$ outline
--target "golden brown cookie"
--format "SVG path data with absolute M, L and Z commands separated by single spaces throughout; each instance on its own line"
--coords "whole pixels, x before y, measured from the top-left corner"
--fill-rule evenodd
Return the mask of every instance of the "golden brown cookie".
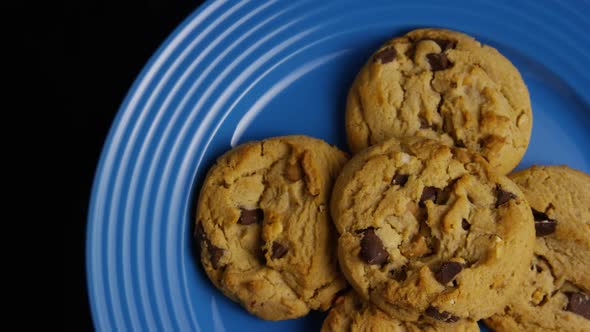
M 528 204 L 518 186 L 506 177 L 493 172 L 481 156 L 462 148 L 452 148 L 434 140 L 416 137 L 408 137 L 403 139 L 390 139 L 358 153 L 345 165 L 335 184 L 331 204 L 332 217 L 339 232 L 338 252 L 341 269 L 353 287 L 365 300 L 369 300 L 393 317 L 406 321 L 423 320 L 431 324 L 453 323 L 461 319 L 479 320 L 502 310 L 512 292 L 522 281 L 530 260 L 535 239 L 533 218 Z
M 281 320 L 303 316 L 311 309 L 327 310 L 337 292 L 346 286 L 346 282 L 339 272 L 335 250 L 337 236 L 330 219 L 328 205 L 333 182 L 347 158 L 346 154 L 320 140 L 303 136 L 286 136 L 273 138 L 241 145 L 221 156 L 209 171 L 200 192 L 197 210 L 196 237 L 200 244 L 202 263 L 212 283 L 227 296 L 242 305 L 251 313 L 268 320 Z
M 534 166 L 510 176 L 521 188 L 530 204 L 534 216 L 537 235 L 533 258 L 524 284 L 519 287 L 510 305 L 506 306 L 503 312 L 486 320 L 486 324 L 499 331 L 590 331 L 590 176 L 565 166 Z
M 438 139 L 451 146 L 464 147 L 482 154 L 494 169 L 503 174 L 510 172 L 520 161 L 529 143 L 532 125 L 532 115 L 529 94 L 520 74 L 513 64 L 492 47 L 481 44 L 470 36 L 454 31 L 439 29 L 418 29 L 400 37 L 390 40 L 374 53 L 358 74 L 348 94 L 346 114 L 346 129 L 350 148 L 355 152 L 391 137 L 420 136 Z
M 451 325 L 445 326 L 436 326 L 423 322 L 403 322 L 390 317 L 374 305 L 362 300 L 353 290 L 349 293 L 338 298 L 324 321 L 321 331 L 324 332 L 397 332 L 417 332 L 421 331 L 432 332 L 442 331 L 471 332 L 478 332 L 479 330 L 477 323 L 470 321 L 461 321 Z

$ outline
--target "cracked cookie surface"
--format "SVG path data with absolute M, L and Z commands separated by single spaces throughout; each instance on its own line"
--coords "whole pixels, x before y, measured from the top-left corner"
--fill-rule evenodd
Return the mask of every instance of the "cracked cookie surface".
M 331 202 L 332 217 L 339 233 L 338 252 L 340 267 L 350 283 L 363 298 L 372 302 L 393 317 L 406 321 L 422 320 L 431 324 L 452 324 L 463 319 L 479 320 L 502 310 L 512 292 L 522 282 L 531 258 L 535 236 L 533 219 L 529 206 L 517 185 L 507 178 L 492 171 L 481 156 L 462 148 L 452 148 L 434 140 L 416 137 L 408 137 L 403 139 L 390 139 L 358 153 L 347 163 L 336 181 Z
M 534 257 L 524 283 L 517 291 L 511 304 L 505 307 L 504 312 L 493 316 L 485 323 L 497 331 L 590 331 L 590 176 L 565 166 L 535 166 L 509 175 L 521 188 L 533 211 L 537 236 L 534 251 Z
M 311 309 L 327 310 L 337 292 L 347 286 L 339 271 L 335 251 L 337 236 L 329 216 L 329 199 L 334 179 L 347 159 L 346 153 L 320 140 L 303 136 L 287 136 L 267 139 L 238 146 L 220 157 L 208 173 L 201 189 L 197 209 L 195 236 L 200 246 L 202 264 L 212 283 L 227 296 L 245 307 L 251 313 L 267 320 L 280 320 L 304 316 Z
M 496 50 L 462 33 L 439 29 L 419 29 L 389 41 L 374 53 L 358 74 L 348 94 L 346 113 L 346 131 L 350 148 L 355 153 L 366 147 L 392 137 L 419 136 L 438 139 L 448 145 L 467 148 L 482 154 L 496 171 L 506 175 L 518 164 L 525 152 L 529 142 L 532 128 L 532 115 L 529 94 L 520 74 L 513 64 Z
M 361 299 L 354 291 L 350 292 L 338 298 L 324 321 L 321 332 L 376 332 L 380 331 L 387 332 L 417 332 L 421 331 L 432 332 L 442 331 L 473 332 L 478 332 L 479 330 L 477 323 L 470 321 L 461 321 L 449 326 L 436 326 L 428 324 L 424 322 L 403 322 L 395 319 L 386 314 L 374 305 Z

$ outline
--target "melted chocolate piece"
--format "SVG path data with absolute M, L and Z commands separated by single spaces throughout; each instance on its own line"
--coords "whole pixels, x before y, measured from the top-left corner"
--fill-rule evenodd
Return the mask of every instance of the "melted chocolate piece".
M 241 213 L 240 217 L 238 221 L 238 224 L 245 225 L 249 225 L 261 222 L 264 218 L 264 215 L 262 209 L 257 209 L 251 210 L 241 209 Z
M 287 254 L 288 250 L 288 248 L 278 242 L 274 241 L 272 245 L 272 253 L 271 258 L 274 259 L 279 259 L 283 257 Z
M 376 235 L 373 228 L 369 228 L 363 232 L 363 237 L 361 240 L 361 258 L 367 263 L 371 265 L 382 265 L 387 262 L 389 256 L 388 252 L 384 248 L 382 240 Z

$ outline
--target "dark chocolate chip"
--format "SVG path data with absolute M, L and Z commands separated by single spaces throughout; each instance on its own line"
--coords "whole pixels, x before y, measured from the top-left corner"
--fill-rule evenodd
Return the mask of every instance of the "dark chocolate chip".
M 395 58 L 397 54 L 396 50 L 392 47 L 388 47 L 384 49 L 375 54 L 372 61 L 376 62 L 380 60 L 382 64 L 388 63 L 393 61 Z
M 541 267 L 537 265 L 535 265 L 535 266 L 537 273 L 541 273 L 543 271 L 542 267 Z
M 389 255 L 385 249 L 381 240 L 375 233 L 374 228 L 369 228 L 363 232 L 363 237 L 361 240 L 361 249 L 360 254 L 362 259 L 367 263 L 373 265 L 381 265 L 387 262 Z
M 219 261 L 223 255 L 224 250 L 220 248 L 213 245 L 207 237 L 203 228 L 202 224 L 199 222 L 197 225 L 194 236 L 196 240 L 200 243 L 205 243 L 207 250 L 209 254 L 209 258 L 214 269 L 219 269 Z
M 455 146 L 460 148 L 464 148 L 466 147 L 465 143 L 461 140 L 456 140 L 455 145 Z
M 219 267 L 219 261 L 223 255 L 224 250 L 209 243 L 208 241 L 208 250 L 210 258 L 211 263 L 214 269 L 218 269 Z
M 436 307 L 431 305 L 426 309 L 425 314 L 435 319 L 449 323 L 453 323 L 458 321 L 459 317 L 455 316 L 450 313 L 446 311 L 444 311 L 440 312 Z
M 435 38 L 437 39 L 431 39 L 438 44 L 441 49 L 441 52 L 443 52 L 450 49 L 454 49 L 456 47 L 457 43 L 456 41 L 441 39 Z
M 466 219 L 462 219 L 461 225 L 464 230 L 469 230 L 471 226 L 471 225 Z
M 553 220 L 546 220 L 542 221 L 535 221 L 535 227 L 536 235 L 537 237 L 541 237 L 552 234 L 556 231 L 556 222 Z
M 390 272 L 392 278 L 397 281 L 400 282 L 404 281 L 407 277 L 407 270 L 406 266 L 403 266 L 403 267 L 396 269 L 392 269 Z
M 544 213 L 532 209 L 532 211 L 534 218 L 536 234 L 537 237 L 540 237 L 552 234 L 556 231 L 556 224 L 557 226 L 556 220 L 551 219 Z
M 272 253 L 271 258 L 274 259 L 279 259 L 283 257 L 287 254 L 288 250 L 289 249 L 285 246 L 275 241 L 274 241 L 272 245 Z
M 442 263 L 440 270 L 435 274 L 435 278 L 442 284 L 446 284 L 455 278 L 456 275 L 460 273 L 463 268 L 462 264 L 455 262 L 448 262 Z
M 454 65 L 453 64 L 444 53 L 429 53 L 431 54 L 427 54 L 427 58 L 430 64 L 432 72 L 433 71 L 438 71 L 447 69 L 452 67 Z
M 504 204 L 510 200 L 517 198 L 517 196 L 512 193 L 505 191 L 499 186 L 497 186 L 496 189 L 496 200 L 497 198 L 496 204 L 496 208 Z
M 571 292 L 566 294 L 570 300 L 567 305 L 566 310 L 577 314 L 582 316 L 590 321 L 590 297 L 585 294 L 580 292 L 576 293 Z
M 440 190 L 440 189 L 430 186 L 426 186 L 428 187 L 424 187 L 419 203 L 420 208 L 425 206 L 425 201 L 430 200 L 436 201 L 437 196 Z
M 198 222 L 194 233 L 194 238 L 200 243 L 204 241 L 206 241 L 206 236 L 201 222 Z
M 392 182 L 393 185 L 399 185 L 403 187 L 407 182 L 409 178 L 409 175 L 407 174 L 396 174 L 393 179 Z
M 257 209 L 251 210 L 241 209 L 241 213 L 240 217 L 238 221 L 238 224 L 245 225 L 249 225 L 260 222 L 263 220 L 264 216 L 262 209 Z

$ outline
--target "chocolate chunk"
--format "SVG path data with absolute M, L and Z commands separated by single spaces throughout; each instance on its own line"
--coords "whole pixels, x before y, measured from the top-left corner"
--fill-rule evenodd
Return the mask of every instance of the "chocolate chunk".
M 196 240 L 201 244 L 203 243 L 206 245 L 209 256 L 209 258 L 214 269 L 219 269 L 219 261 L 223 255 L 224 249 L 214 246 L 207 237 L 203 228 L 202 224 L 199 222 L 197 225 L 194 235 Z
M 198 222 L 196 226 L 194 234 L 194 238 L 200 243 L 204 241 L 206 241 L 206 236 L 201 222 Z
M 570 292 L 565 294 L 569 297 L 569 301 L 567 305 L 566 310 L 577 314 L 582 316 L 590 321 L 590 298 L 588 295 L 579 292 L 577 293 Z
M 390 46 L 380 51 L 374 55 L 373 59 L 374 63 L 380 60 L 382 64 L 388 63 L 393 61 L 395 58 L 397 54 L 396 50 L 392 47 Z
M 406 266 L 403 266 L 403 267 L 396 269 L 392 269 L 390 272 L 392 278 L 397 281 L 400 282 L 404 281 L 407 277 L 407 270 Z
M 427 58 L 430 64 L 432 72 L 433 71 L 438 71 L 447 69 L 452 67 L 453 63 L 447 58 L 446 54 L 442 53 L 429 53 L 431 54 L 427 54 Z
M 271 258 L 274 259 L 279 259 L 283 257 L 287 254 L 288 250 L 289 249 L 285 246 L 275 241 L 274 241 L 272 245 L 272 253 Z
M 535 221 L 535 227 L 536 235 L 537 237 L 541 237 L 552 234 L 556 231 L 556 222 L 553 220 L 545 220 L 541 221 Z
M 471 225 L 466 219 L 462 219 L 461 225 L 464 230 L 469 230 L 471 226 Z
M 241 209 L 241 213 L 240 217 L 238 221 L 238 224 L 245 225 L 249 225 L 260 222 L 263 220 L 264 216 L 262 209 L 257 209 L 251 210 Z
M 456 275 L 460 273 L 463 268 L 462 264 L 455 262 L 448 262 L 442 263 L 440 270 L 435 274 L 435 278 L 442 284 L 446 284 L 455 278 Z
M 455 146 L 460 148 L 464 148 L 466 147 L 465 143 L 461 140 L 456 140 L 455 142 Z
M 407 182 L 409 178 L 409 175 L 407 174 L 396 174 L 393 179 L 392 182 L 393 185 L 399 185 L 403 187 Z
M 450 313 L 446 311 L 440 312 L 436 307 L 431 305 L 426 309 L 425 314 L 435 319 L 449 323 L 453 323 L 458 321 L 459 317 L 455 316 Z
M 375 233 L 374 228 L 369 228 L 363 232 L 363 237 L 361 240 L 361 249 L 360 254 L 362 259 L 367 263 L 371 265 L 381 265 L 387 262 L 389 255 L 385 249 L 381 240 Z
M 208 242 L 208 250 L 210 258 L 211 263 L 214 269 L 218 269 L 219 267 L 219 261 L 223 255 L 224 250 L 211 244 L 212 243 Z
M 517 196 L 512 193 L 505 191 L 499 186 L 497 186 L 496 189 L 496 200 L 497 198 L 496 204 L 496 208 L 504 204 L 510 200 L 517 198 Z
M 534 218 L 536 234 L 537 237 L 540 237 L 552 234 L 556 231 L 556 224 L 557 226 L 556 220 L 551 219 L 544 213 L 532 209 L 532 211 Z
M 430 200 L 436 201 L 437 196 L 439 191 L 440 191 L 438 188 L 430 186 L 426 187 L 424 187 L 419 203 L 420 208 L 425 206 L 425 201 Z
M 441 49 L 441 52 L 443 52 L 450 49 L 454 49 L 456 47 L 457 43 L 456 41 L 441 39 L 435 38 L 437 39 L 430 39 L 432 40 L 438 44 Z

